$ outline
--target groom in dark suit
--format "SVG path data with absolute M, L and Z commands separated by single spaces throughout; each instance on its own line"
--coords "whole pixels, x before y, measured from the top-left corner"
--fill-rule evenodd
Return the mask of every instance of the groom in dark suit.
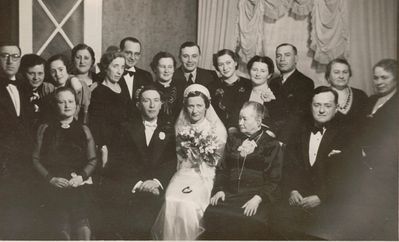
M 352 188 L 356 186 L 353 170 L 356 160 L 347 158 L 353 156 L 355 148 L 350 145 L 350 139 L 346 136 L 345 127 L 339 126 L 339 120 L 334 119 L 337 109 L 338 94 L 330 87 L 322 86 L 314 89 L 311 107 L 312 118 L 302 126 L 297 135 L 298 139 L 287 144 L 283 181 L 285 198 L 280 209 L 275 210 L 273 221 L 276 229 L 284 239 L 292 239 L 296 240 L 320 238 L 318 232 L 326 225 L 325 220 L 318 218 L 326 211 L 333 211 L 326 208 L 336 208 L 335 212 L 339 211 L 338 207 L 347 202 L 345 195 L 354 192 Z M 330 222 L 334 215 L 329 213 Z
M 163 195 L 171 177 L 176 169 L 176 149 L 174 129 L 170 124 L 164 124 L 157 118 L 162 104 L 161 94 L 158 90 L 151 86 L 147 86 L 139 91 L 139 100 L 137 104 L 138 109 L 141 115 L 138 117 L 134 117 L 128 122 L 122 125 L 121 135 L 110 148 L 110 158 L 109 163 L 104 172 L 104 185 L 105 197 L 109 198 L 108 209 L 114 208 L 111 213 L 116 212 L 114 219 L 117 228 L 113 228 L 120 233 L 122 239 L 138 239 L 142 240 L 150 238 L 150 230 L 162 205 Z
M 125 71 L 119 82 L 122 92 L 129 102 L 128 108 L 129 106 L 128 114 L 135 116 L 139 115 L 136 105 L 138 92 L 139 89 L 146 85 L 151 85 L 153 80 L 151 75 L 149 72 L 139 68 L 136 65 L 139 60 L 140 60 L 142 52 L 142 45 L 140 41 L 136 38 L 132 37 L 127 37 L 120 41 L 120 49 L 125 56 L 126 62 Z

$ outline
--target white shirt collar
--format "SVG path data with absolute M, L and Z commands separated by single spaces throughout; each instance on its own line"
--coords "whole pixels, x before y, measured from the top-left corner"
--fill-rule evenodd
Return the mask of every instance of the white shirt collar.
M 285 82 L 293 73 L 294 71 L 295 73 L 296 68 L 295 68 L 290 72 L 282 74 L 282 80 L 283 78 L 282 83 L 286 83 Z
M 183 72 L 185 77 L 188 82 L 189 75 L 192 74 L 193 76 L 193 80 L 195 83 L 197 72 L 197 68 L 195 69 L 191 72 L 184 72 L 184 69 Z
M 159 82 L 158 80 L 159 85 L 160 84 L 165 88 L 170 87 L 170 85 L 172 81 L 172 78 L 170 81 L 166 82 Z

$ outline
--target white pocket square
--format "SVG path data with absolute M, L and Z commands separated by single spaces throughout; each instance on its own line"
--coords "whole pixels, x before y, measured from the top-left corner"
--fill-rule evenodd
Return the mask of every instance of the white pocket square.
M 328 157 L 330 157 L 334 155 L 342 153 L 342 151 L 340 150 L 332 150 L 328 155 Z

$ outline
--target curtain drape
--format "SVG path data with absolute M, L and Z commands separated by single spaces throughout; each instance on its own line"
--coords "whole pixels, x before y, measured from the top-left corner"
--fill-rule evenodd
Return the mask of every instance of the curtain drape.
M 348 34 L 350 41 L 349 46 L 348 59 L 351 64 L 353 72 L 350 85 L 362 89 L 369 94 L 373 94 L 372 75 L 372 66 L 379 60 L 383 58 L 397 58 L 398 4 L 397 0 L 346 0 L 348 16 Z M 298 69 L 313 79 L 316 85 L 327 85 L 324 77 L 325 65 L 319 64 L 313 60 L 314 53 L 310 48 L 310 33 L 311 27 L 309 18 L 301 18 L 300 15 L 309 11 L 309 5 L 300 5 L 311 1 L 303 0 L 293 0 L 291 7 L 291 12 L 278 19 L 264 19 L 263 31 L 262 43 L 262 47 L 256 51 L 275 59 L 275 48 L 279 43 L 288 42 L 294 44 L 298 49 L 299 60 Z M 236 49 L 236 44 L 239 39 L 237 24 L 239 14 L 238 7 L 238 0 L 199 0 L 198 42 L 202 49 L 202 58 L 200 65 L 206 68 L 212 68 L 212 55 L 222 48 Z M 241 64 L 240 69 L 242 75 L 246 75 L 246 67 Z M 295 4 L 297 4 L 297 12 L 293 13 Z M 257 0 L 250 0 L 255 4 Z M 258 0 L 268 2 L 270 0 Z
M 202 56 L 198 66 L 213 70 L 212 59 L 213 54 L 224 48 L 235 50 L 238 35 L 236 27 L 237 23 L 237 16 L 238 10 L 237 6 L 238 0 L 199 0 L 198 3 L 198 43 L 201 48 Z

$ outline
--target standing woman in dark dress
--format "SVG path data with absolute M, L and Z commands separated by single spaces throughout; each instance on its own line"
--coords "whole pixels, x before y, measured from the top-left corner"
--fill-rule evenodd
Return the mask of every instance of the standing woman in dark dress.
M 352 127 L 356 130 L 358 126 L 359 119 L 365 115 L 366 110 L 367 96 L 362 90 L 354 88 L 349 86 L 349 82 L 352 75 L 352 70 L 350 65 L 346 59 L 338 58 L 329 62 L 326 68 L 325 77 L 331 86 L 338 94 L 338 110 L 337 117 L 342 121 L 344 125 L 348 125 Z M 352 134 L 356 136 L 356 133 Z
M 215 184 L 213 190 L 214 195 L 211 198 L 210 202 L 212 206 L 209 206 L 205 214 L 205 228 L 207 232 L 205 239 L 220 239 L 227 240 L 232 239 L 253 240 L 251 239 L 263 240 L 268 239 L 268 230 L 270 209 L 270 205 L 278 199 L 280 195 L 280 191 L 279 187 L 282 173 L 283 160 L 281 147 L 278 141 L 270 135 L 270 131 L 261 125 L 265 111 L 265 107 L 259 102 L 249 101 L 244 103 L 239 116 L 239 132 L 230 132 L 226 146 L 225 158 L 221 165 L 217 170 Z
M 128 108 L 127 103 L 128 101 L 122 93 L 122 90 L 118 82 L 123 74 L 125 65 L 125 56 L 120 52 L 116 51 L 112 51 L 104 54 L 102 57 L 100 62 L 103 79 L 102 83 L 95 88 L 92 94 L 89 110 L 90 127 L 92 131 L 96 143 L 103 151 L 103 166 L 107 159 L 105 158 L 108 147 L 112 141 L 112 137 L 116 137 L 121 123 L 127 120 L 127 116 Z
M 236 127 L 238 123 L 238 119 L 240 108 L 244 102 L 248 100 L 248 93 L 252 88 L 251 83 L 248 79 L 237 76 L 238 62 L 238 55 L 230 49 L 222 49 L 213 56 L 213 64 L 215 68 L 221 75 L 220 80 L 209 88 L 211 93 L 212 101 L 212 105 L 214 106 L 215 110 L 227 129 L 231 127 Z
M 176 68 L 176 60 L 174 56 L 170 53 L 161 51 L 154 56 L 152 61 L 150 65 L 155 75 L 155 85 L 158 90 L 162 92 L 165 100 L 162 106 L 160 113 L 160 118 L 166 122 L 174 123 L 179 115 L 180 111 L 183 106 L 183 96 L 184 86 L 178 83 L 173 79 L 173 75 Z
M 74 118 L 76 107 L 76 97 L 74 92 L 71 88 L 63 87 L 56 90 L 55 95 L 55 105 L 58 113 L 56 121 L 44 124 L 39 127 L 33 157 L 33 164 L 36 169 L 43 178 L 43 189 L 46 207 L 50 215 L 50 227 L 52 225 L 58 240 L 68 240 L 72 239 L 83 240 L 90 240 L 91 232 L 88 216 L 90 206 L 88 184 L 92 183 L 90 177 L 96 166 L 96 160 L 94 140 L 88 127 L 84 125 L 79 124 Z

